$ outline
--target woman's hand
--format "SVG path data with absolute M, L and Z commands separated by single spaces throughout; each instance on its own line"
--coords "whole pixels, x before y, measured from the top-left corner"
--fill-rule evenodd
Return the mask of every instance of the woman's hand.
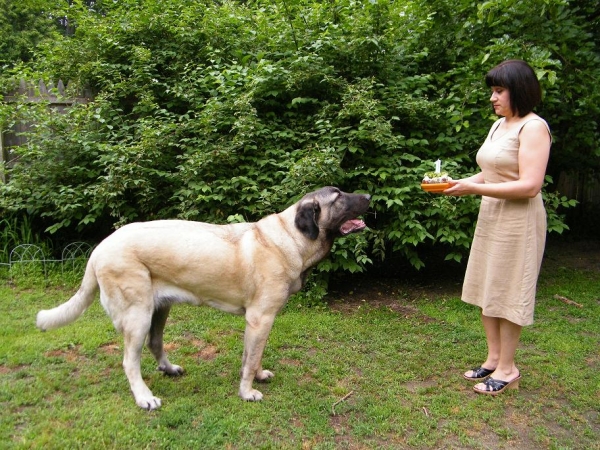
M 453 180 L 449 181 L 450 187 L 444 190 L 441 194 L 455 196 L 468 195 L 467 188 L 468 182 L 460 180 Z
M 449 181 L 450 187 L 442 192 L 442 194 L 447 195 L 457 196 L 470 195 L 477 194 L 477 186 L 484 183 L 483 173 L 479 173 L 471 177 L 457 180 L 453 180 Z

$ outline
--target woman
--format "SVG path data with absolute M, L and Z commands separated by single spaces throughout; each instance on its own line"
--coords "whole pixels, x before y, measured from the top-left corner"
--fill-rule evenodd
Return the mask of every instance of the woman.
M 481 317 L 486 336 L 488 352 L 486 360 L 478 367 L 463 373 L 466 379 L 480 382 L 473 387 L 477 393 L 496 395 L 510 388 L 517 388 L 521 376 L 514 360 L 522 328 L 533 323 L 536 286 L 544 250 L 546 231 L 546 216 L 541 193 L 551 145 L 551 135 L 547 123 L 532 111 L 541 100 L 541 88 L 534 71 L 528 64 L 520 60 L 508 60 L 491 69 L 485 77 L 487 86 L 491 88 L 491 101 L 495 114 L 502 117 L 494 123 L 476 157 L 481 172 L 471 177 L 451 182 L 451 187 L 443 192 L 447 195 L 482 195 L 479 214 L 464 281 L 462 299 L 481 308 Z

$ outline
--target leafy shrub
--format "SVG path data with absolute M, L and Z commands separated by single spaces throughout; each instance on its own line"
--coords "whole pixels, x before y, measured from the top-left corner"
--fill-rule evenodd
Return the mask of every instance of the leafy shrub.
M 374 197 L 368 232 L 337 241 L 331 260 L 323 263 L 319 271 L 362 270 L 371 262 L 398 252 L 419 268 L 423 264 L 418 251 L 424 246 L 444 246 L 449 260 L 460 261 L 469 248 L 479 199 L 435 197 L 419 190 L 419 181 L 439 157 L 452 177 L 466 176 L 476 171 L 474 156 L 492 121 L 482 76 L 489 67 L 509 57 L 527 58 L 537 70 L 547 95 L 541 112 L 556 132 L 550 175 L 554 174 L 556 163 L 574 155 L 598 155 L 597 104 L 598 86 L 584 82 L 598 77 L 600 65 L 584 14 L 589 12 L 556 0 L 538 2 L 488 1 L 474 8 L 472 2 L 449 0 L 402 2 L 344 0 L 337 2 L 216 2 L 183 0 L 99 3 L 92 10 L 76 2 L 66 13 L 77 26 L 75 35 L 46 41 L 39 47 L 38 58 L 27 66 L 17 65 L 0 77 L 2 88 L 23 75 L 67 80 L 90 87 L 96 94 L 93 102 L 72 107 L 66 114 L 56 114 L 44 104 L 0 103 L 0 129 L 19 121 L 34 123 L 25 146 L 15 150 L 20 162 L 10 172 L 10 182 L 0 186 L 0 210 L 13 214 L 27 211 L 58 237 L 75 233 L 104 235 L 113 228 L 132 221 L 177 217 L 220 223 L 255 220 L 289 206 L 303 194 L 322 185 L 336 185 L 345 190 L 367 192 Z M 561 210 L 573 203 L 552 190 L 551 177 L 545 193 L 552 232 L 565 230 Z M 562 48 L 576 49 L 566 56 Z

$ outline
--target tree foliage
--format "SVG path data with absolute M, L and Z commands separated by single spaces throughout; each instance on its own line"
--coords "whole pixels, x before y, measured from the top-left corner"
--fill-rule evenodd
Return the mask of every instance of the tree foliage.
M 535 67 L 546 94 L 540 111 L 553 128 L 554 144 L 545 196 L 553 232 L 565 229 L 559 210 L 570 202 L 553 189 L 551 176 L 566 168 L 584 164 L 598 172 L 598 117 L 600 66 L 597 36 L 598 10 L 585 2 L 561 0 L 498 0 L 478 2 L 468 0 L 360 1 L 353 0 L 305 1 L 126 0 L 59 3 L 53 15 L 66 17 L 75 34 L 53 34 L 38 45 L 35 60 L 6 69 L 0 78 L 0 88 L 6 92 L 18 78 L 62 79 L 94 90 L 94 102 L 75 106 L 62 116 L 37 103 L 3 103 L 0 107 L 0 125 L 3 130 L 19 119 L 36 124 L 26 146 L 14 150 L 19 158 L 7 184 L 0 186 L 0 209 L 6 213 L 27 212 L 57 234 L 102 232 L 131 221 L 178 217 L 213 222 L 251 221 L 284 208 L 304 193 L 322 185 L 336 185 L 348 191 L 370 192 L 374 198 L 369 232 L 340 240 L 323 270 L 359 270 L 370 261 L 398 252 L 420 268 L 419 249 L 434 245 L 445 247 L 449 259 L 460 260 L 469 247 L 478 204 L 478 199 L 436 197 L 419 190 L 419 181 L 439 157 L 454 178 L 475 172 L 474 156 L 493 119 L 482 77 L 489 68 L 507 58 L 524 58 Z
M 0 38 L 0 66 L 11 66 L 18 63 L 31 61 L 34 57 L 36 46 L 47 39 L 53 39 L 60 34 L 60 21 L 52 15 L 52 11 L 57 11 L 58 2 L 49 1 L 27 0 L 18 1 L 12 0 L 0 0 Z

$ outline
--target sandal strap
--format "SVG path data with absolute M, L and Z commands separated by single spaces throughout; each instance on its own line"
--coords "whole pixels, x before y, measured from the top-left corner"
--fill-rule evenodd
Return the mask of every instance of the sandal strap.
M 487 369 L 481 366 L 471 369 L 473 373 L 470 378 L 484 378 L 494 372 L 494 370 Z
M 485 386 L 485 391 L 494 392 L 496 392 L 501 390 L 509 384 L 509 382 L 500 380 L 498 380 L 491 378 L 487 378 L 483 383 Z

